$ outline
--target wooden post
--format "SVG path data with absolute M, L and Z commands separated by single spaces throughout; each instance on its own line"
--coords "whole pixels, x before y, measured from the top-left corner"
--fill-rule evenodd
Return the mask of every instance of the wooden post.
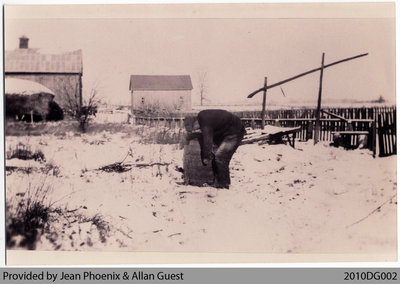
M 267 84 L 267 77 L 265 77 L 264 87 L 263 100 L 262 106 L 261 119 L 262 119 L 261 124 L 261 128 L 264 129 L 265 125 L 265 116 L 266 100 Z
M 316 121 L 314 137 L 314 145 L 318 143 L 319 139 L 320 129 L 320 116 L 321 104 L 322 86 L 323 77 L 324 63 L 324 59 L 325 53 L 323 53 L 322 56 L 322 60 L 320 72 L 320 80 L 318 98 L 318 102 L 316 112 Z
M 371 149 L 373 153 L 373 156 L 375 159 L 376 155 L 376 135 L 377 137 L 376 128 L 376 122 L 374 119 L 372 122 L 371 136 L 372 136 L 370 140 L 371 144 L 370 145 L 370 149 Z

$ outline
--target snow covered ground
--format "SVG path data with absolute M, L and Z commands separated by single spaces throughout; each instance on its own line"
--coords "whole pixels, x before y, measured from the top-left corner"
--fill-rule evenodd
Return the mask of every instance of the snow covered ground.
M 348 151 L 321 143 L 315 146 L 310 142 L 297 142 L 295 150 L 288 145 L 261 145 L 253 144 L 240 146 L 231 162 L 232 184 L 230 190 L 220 190 L 210 187 L 197 187 L 184 185 L 181 172 L 176 170 L 183 165 L 183 149 L 177 144 L 142 144 L 139 136 L 104 131 L 99 133 L 76 135 L 72 132 L 65 135 L 19 136 L 6 136 L 6 151 L 11 152 L 20 142 L 33 151 L 40 150 L 45 155 L 45 161 L 6 159 L 6 166 L 30 168 L 37 169 L 29 172 L 19 170 L 7 171 L 6 181 L 7 201 L 15 200 L 17 194 L 41 184 L 46 184 L 52 189 L 48 198 L 55 208 L 63 208 L 62 213 L 54 214 L 50 225 L 37 244 L 36 250 L 130 251 L 141 252 L 229 252 L 287 254 L 389 254 L 392 258 L 397 253 L 397 201 L 396 156 L 374 159 L 368 150 Z M 104 172 L 98 168 L 122 161 L 133 166 L 130 170 L 123 172 Z M 134 166 L 155 163 L 153 166 Z

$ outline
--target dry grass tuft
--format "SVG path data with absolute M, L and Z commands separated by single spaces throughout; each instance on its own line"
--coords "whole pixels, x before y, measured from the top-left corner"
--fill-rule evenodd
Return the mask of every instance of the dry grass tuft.
M 6 244 L 8 248 L 20 247 L 30 249 L 35 249 L 36 243 L 43 231 L 49 219 L 50 214 L 52 210 L 52 203 L 47 199 L 52 189 L 43 182 L 40 186 L 34 187 L 30 185 L 29 186 L 26 192 L 18 192 L 15 196 L 7 197 L 6 206 Z
M 99 214 L 89 217 L 85 214 L 76 212 L 79 209 L 71 210 L 64 208 L 56 207 L 55 203 L 62 200 L 59 200 L 54 202 L 48 197 L 52 194 L 53 188 L 47 185 L 45 180 L 38 186 L 29 185 L 26 192 L 19 192 L 12 196 L 7 196 L 6 203 L 6 245 L 8 249 L 15 249 L 20 248 L 24 249 L 35 250 L 38 244 L 43 240 L 42 236 L 53 244 L 54 250 L 76 248 L 83 245 L 91 246 L 98 241 L 105 244 L 110 230 L 109 222 L 105 221 L 103 216 Z M 86 237 L 79 239 L 79 243 L 70 246 L 72 248 L 65 248 L 63 240 L 69 238 L 81 229 L 82 224 L 86 224 L 93 225 L 93 229 L 86 233 Z M 70 228 L 70 235 L 65 231 Z M 97 231 L 98 236 L 92 236 Z
M 13 159 L 15 158 L 23 160 L 33 160 L 41 162 L 45 162 L 45 156 L 42 151 L 38 150 L 37 150 L 33 152 L 30 147 L 29 145 L 26 145 L 20 142 L 14 147 L 16 148 L 9 148 L 6 152 L 6 159 Z

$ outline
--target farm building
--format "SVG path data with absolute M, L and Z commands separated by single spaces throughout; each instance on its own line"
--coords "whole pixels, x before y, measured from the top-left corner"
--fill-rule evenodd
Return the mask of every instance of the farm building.
M 28 48 L 29 38 L 24 36 L 20 38 L 19 48 L 5 52 L 5 78 L 14 78 L 32 81 L 42 84 L 53 92 L 55 96 L 54 100 L 63 108 L 67 105 L 66 93 L 81 103 L 82 97 L 82 51 L 80 50 L 57 54 L 47 54 L 41 53 L 39 49 L 35 48 Z
M 131 75 L 130 82 L 131 102 L 132 112 L 139 111 L 162 112 L 162 111 L 173 112 L 189 111 L 192 107 L 191 100 L 191 92 L 193 88 L 190 76 L 188 75 L 181 75 L 177 76 L 171 75 Z

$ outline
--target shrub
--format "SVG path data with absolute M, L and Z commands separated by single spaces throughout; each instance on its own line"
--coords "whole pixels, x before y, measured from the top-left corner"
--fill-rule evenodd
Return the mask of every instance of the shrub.
M 96 116 L 98 105 L 101 101 L 96 98 L 97 91 L 92 88 L 91 93 L 87 101 L 82 101 L 81 95 L 79 93 L 77 87 L 72 93 L 71 90 L 64 89 L 64 97 L 67 103 L 67 104 L 64 108 L 66 113 L 76 120 L 79 124 L 79 130 L 82 132 L 86 132 L 89 122 L 93 116 Z

